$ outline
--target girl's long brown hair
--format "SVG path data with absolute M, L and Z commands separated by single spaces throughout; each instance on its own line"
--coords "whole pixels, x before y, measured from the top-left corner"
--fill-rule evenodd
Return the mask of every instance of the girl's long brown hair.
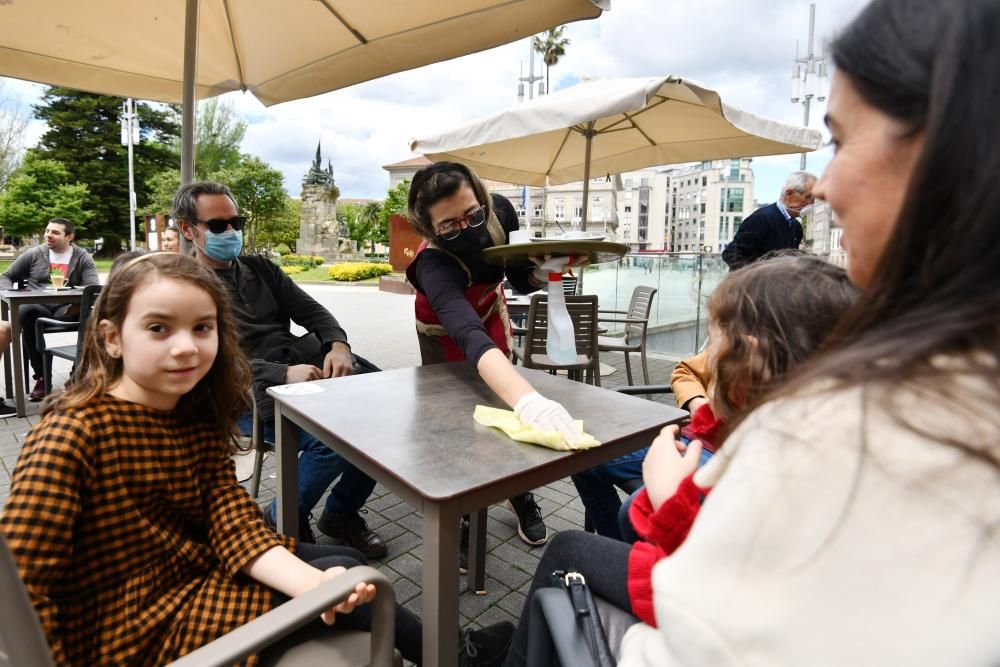
M 108 320 L 120 330 L 127 314 L 133 294 L 142 286 L 167 279 L 188 283 L 192 289 L 201 289 L 211 297 L 217 308 L 218 352 L 212 367 L 203 379 L 189 392 L 181 397 L 176 409 L 182 419 L 190 423 L 205 423 L 214 428 L 220 439 L 236 449 L 241 438 L 236 420 L 249 409 L 250 367 L 241 349 L 226 287 L 213 272 L 192 258 L 172 253 L 154 253 L 141 256 L 113 272 L 104 288 L 88 320 L 82 359 L 76 361 L 82 372 L 63 392 L 53 395 L 42 407 L 41 416 L 53 411 L 66 411 L 78 408 L 104 395 L 122 377 L 123 361 L 107 354 L 99 326 L 101 320 Z
M 856 303 L 859 292 L 849 281 L 844 270 L 812 256 L 790 255 L 765 259 L 729 274 L 714 291 L 709 303 L 710 318 L 722 335 L 721 339 L 712 340 L 713 378 L 712 410 L 721 421 L 729 422 L 743 412 L 745 408 L 777 386 L 787 374 L 819 350 L 824 340 L 839 321 Z

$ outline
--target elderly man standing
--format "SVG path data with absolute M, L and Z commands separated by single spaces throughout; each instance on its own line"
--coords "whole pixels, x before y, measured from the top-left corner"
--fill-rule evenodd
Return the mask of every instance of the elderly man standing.
M 811 191 L 817 179 L 812 173 L 797 171 L 789 175 L 784 185 L 781 196 L 777 202 L 760 208 L 742 222 L 733 240 L 722 253 L 722 257 L 732 271 L 761 258 L 768 252 L 785 249 L 797 249 L 803 238 L 803 229 L 798 219 L 802 211 L 815 202 Z
M 266 387 L 348 375 L 358 370 L 373 370 L 372 364 L 352 354 L 346 333 L 332 314 L 297 285 L 270 260 L 260 255 L 241 255 L 244 219 L 240 214 L 234 196 L 226 186 L 212 181 L 182 185 L 174 197 L 172 214 L 185 238 L 194 245 L 196 259 L 211 269 L 228 286 L 244 351 L 251 362 L 255 399 L 263 422 L 265 439 L 274 440 L 273 402 L 265 392 Z M 317 525 L 323 533 L 362 552 L 368 558 L 384 558 L 388 547 L 367 525 L 359 513 L 376 483 L 313 436 L 299 429 L 298 449 L 300 540 L 314 542 L 308 519 L 310 511 L 336 479 Z M 239 421 L 244 433 L 249 435 L 253 424 L 249 414 Z M 266 523 L 275 526 L 275 504 L 265 511 Z M 290 332 L 291 321 L 303 327 L 308 333 L 298 337 Z
M 42 289 L 52 283 L 51 275 L 56 272 L 64 276 L 63 286 L 80 287 L 99 284 L 99 278 L 94 260 L 86 251 L 72 243 L 75 237 L 75 228 L 72 222 L 63 218 L 54 218 L 48 221 L 44 234 L 45 244 L 32 248 L 20 255 L 0 277 L 0 289 L 11 289 L 14 282 L 25 281 L 30 289 Z M 70 321 L 77 319 L 78 306 L 67 304 L 30 304 L 21 307 L 19 311 L 23 338 L 35 382 L 29 397 L 31 401 L 40 401 L 45 395 L 45 385 L 43 377 L 43 359 L 40 350 L 42 341 L 36 339 L 35 322 L 40 316 Z

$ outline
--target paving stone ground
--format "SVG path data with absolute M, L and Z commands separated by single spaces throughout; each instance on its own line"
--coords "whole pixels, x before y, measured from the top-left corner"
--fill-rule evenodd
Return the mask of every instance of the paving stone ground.
M 354 351 L 367 357 L 385 370 L 414 366 L 420 363 L 412 321 L 412 296 L 389 294 L 365 287 L 306 286 L 307 291 L 334 313 L 349 334 Z M 504 506 L 492 506 L 488 512 L 486 573 L 486 596 L 478 596 L 465 589 L 465 577 L 461 582 L 460 613 L 462 625 L 485 626 L 500 620 L 518 621 L 531 580 L 545 547 L 532 547 L 519 540 L 513 515 Z M 421 514 L 379 485 L 367 502 L 365 509 L 367 522 L 388 544 L 388 557 L 374 564 L 393 581 L 397 600 L 415 613 L 420 614 L 422 541 L 420 537 L 422 519 Z M 566 478 L 536 490 L 535 494 L 551 536 L 560 531 L 581 529 L 583 525 L 583 506 L 570 480 Z M 37 419 L 37 404 L 31 404 L 29 417 L 0 419 L 0 513 L 10 490 L 10 480 L 23 438 Z M 602 374 L 602 386 L 612 388 L 626 384 L 623 354 L 606 354 L 601 359 L 608 374 Z M 651 383 L 666 383 L 676 360 L 654 353 L 649 360 Z M 275 486 L 273 457 L 265 459 L 258 503 L 265 506 L 273 499 Z M 65 381 L 71 368 L 57 359 L 54 372 L 56 386 Z M 642 380 L 638 360 L 633 355 L 633 373 L 638 382 Z M 651 399 L 673 405 L 673 395 L 658 395 Z M 238 462 L 239 468 L 249 470 L 252 463 L 249 458 Z M 312 513 L 314 522 L 321 512 L 325 496 Z M 316 530 L 320 543 L 330 540 Z

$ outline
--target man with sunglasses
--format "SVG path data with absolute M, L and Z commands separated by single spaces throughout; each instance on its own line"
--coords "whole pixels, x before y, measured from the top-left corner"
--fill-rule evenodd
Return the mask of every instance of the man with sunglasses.
M 289 278 L 271 260 L 259 255 L 241 255 L 245 218 L 239 214 L 235 198 L 225 184 L 202 182 L 181 186 L 174 198 L 172 214 L 184 236 L 194 246 L 196 259 L 210 268 L 228 285 L 241 338 L 254 375 L 254 397 L 264 425 L 264 439 L 274 441 L 274 405 L 265 390 L 269 386 L 342 376 L 379 369 L 352 353 L 346 334 L 333 315 Z M 317 526 L 323 533 L 361 551 L 368 559 L 385 557 L 387 546 L 367 525 L 359 513 L 376 483 L 310 434 L 299 430 L 299 481 L 300 539 L 314 542 L 309 520 L 310 512 L 336 478 Z M 252 429 L 251 414 L 239 420 L 242 431 L 249 436 Z M 265 511 L 265 520 L 272 526 L 276 524 L 275 504 Z M 308 330 L 304 336 L 294 336 L 289 329 L 292 321 Z

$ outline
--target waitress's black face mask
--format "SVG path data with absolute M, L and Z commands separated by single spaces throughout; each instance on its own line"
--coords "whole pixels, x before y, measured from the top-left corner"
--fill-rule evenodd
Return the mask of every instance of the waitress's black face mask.
M 455 239 L 447 240 L 438 237 L 436 242 L 439 246 L 458 256 L 463 259 L 478 259 L 483 250 L 493 246 L 493 242 L 488 230 L 488 222 L 477 227 L 466 227 Z

